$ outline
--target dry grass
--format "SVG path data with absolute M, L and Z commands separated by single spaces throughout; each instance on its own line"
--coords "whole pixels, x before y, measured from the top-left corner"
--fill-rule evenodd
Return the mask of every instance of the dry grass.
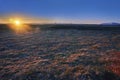
M 120 74 L 120 61 L 119 56 L 120 58 L 119 46 L 120 42 L 119 41 L 119 35 L 120 33 L 116 33 L 116 35 L 112 36 L 110 35 L 114 32 L 100 31 L 89 31 L 69 30 L 49 30 L 41 31 L 43 30 L 38 30 L 36 31 L 28 34 L 22 35 L 16 35 L 13 33 L 8 32 L 6 33 L 2 33 L 0 37 L 0 76 L 1 80 L 6 80 L 10 79 L 16 80 L 14 79 L 23 80 L 27 80 L 25 79 L 32 80 L 40 80 L 38 79 L 45 80 L 96 80 L 119 80 Z

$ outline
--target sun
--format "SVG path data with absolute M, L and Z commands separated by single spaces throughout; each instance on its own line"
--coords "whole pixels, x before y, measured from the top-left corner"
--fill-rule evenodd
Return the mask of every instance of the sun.
M 10 29 L 14 31 L 15 33 L 19 34 L 23 34 L 29 32 L 31 29 L 29 25 L 25 24 L 24 23 L 22 19 L 16 18 L 10 18 L 9 20 L 10 24 L 9 25 Z
M 15 20 L 14 23 L 16 25 L 20 25 L 22 23 L 18 20 Z
M 15 25 L 18 26 L 22 24 L 22 22 L 18 19 L 9 19 L 10 23 Z

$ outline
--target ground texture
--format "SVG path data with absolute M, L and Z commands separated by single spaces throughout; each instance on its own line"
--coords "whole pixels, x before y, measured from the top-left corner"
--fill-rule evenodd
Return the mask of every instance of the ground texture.
M 23 34 L 15 34 L 14 32 L 8 31 L 1 31 L 0 34 L 0 80 L 120 80 L 120 32 L 118 31 L 107 31 L 101 30 L 103 31 L 95 30 L 75 30 L 69 29 L 63 30 L 65 29 L 57 30 L 42 30 L 38 27 L 36 30 Z

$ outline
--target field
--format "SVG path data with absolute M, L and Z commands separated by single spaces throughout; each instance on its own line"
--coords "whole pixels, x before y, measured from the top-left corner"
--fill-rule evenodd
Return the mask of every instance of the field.
M 77 27 L 71 27 L 67 28 L 63 27 L 61 29 L 61 26 L 66 26 L 61 24 L 58 28 L 57 26 L 45 25 L 49 27 L 46 27 L 38 25 L 35 26 L 31 25 L 32 30 L 26 33 L 21 34 L 17 34 L 12 31 L 9 29 L 7 29 L 5 25 L 1 25 L 0 30 L 0 80 L 120 80 L 120 28 L 117 27 L 116 29 L 112 27 L 107 30 L 108 27 L 104 28 L 90 28 L 82 27 L 78 29 L 78 25 Z

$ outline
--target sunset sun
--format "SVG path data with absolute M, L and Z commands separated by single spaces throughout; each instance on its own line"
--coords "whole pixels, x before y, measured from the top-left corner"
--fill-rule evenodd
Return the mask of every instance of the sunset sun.
M 11 18 L 9 19 L 10 25 L 9 24 L 10 28 L 11 29 L 15 32 L 21 34 L 22 32 L 22 34 L 27 32 L 32 29 L 29 27 L 31 26 L 24 24 L 24 20 L 23 20 L 19 18 L 20 19 L 16 18 Z
M 20 20 L 16 19 L 9 19 L 10 23 L 15 25 L 18 26 L 22 24 Z
M 18 20 L 15 20 L 14 24 L 19 25 L 22 23 Z

